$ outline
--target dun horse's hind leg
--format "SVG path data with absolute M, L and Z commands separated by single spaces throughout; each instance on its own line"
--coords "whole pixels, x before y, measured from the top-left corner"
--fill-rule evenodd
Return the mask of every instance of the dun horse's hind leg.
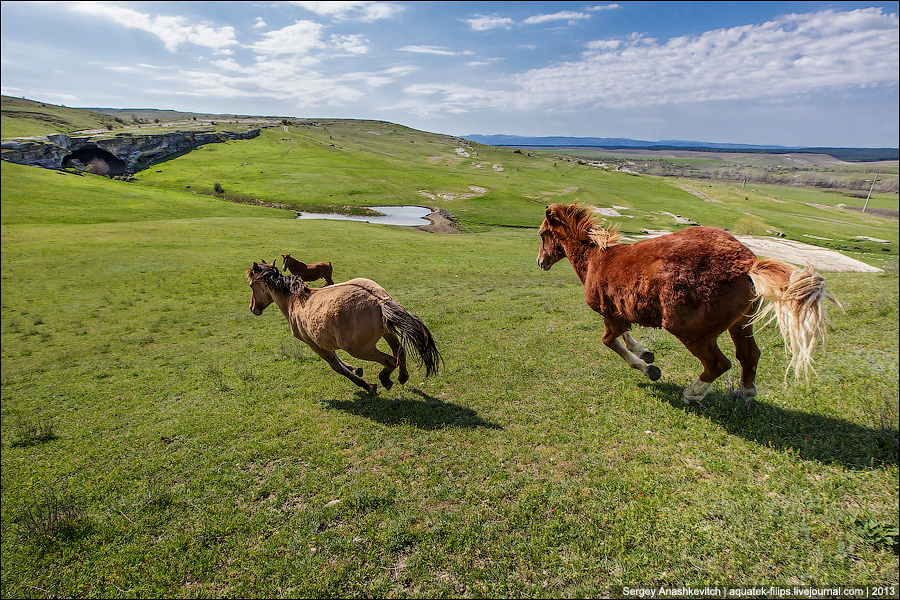
M 398 382 L 403 385 L 409 378 L 409 374 L 407 368 L 406 351 L 399 339 L 392 331 L 386 331 L 383 337 L 386 340 L 390 347 L 393 355 L 397 360 L 399 369 Z
M 718 347 L 716 341 L 716 337 L 707 340 L 682 342 L 689 351 L 700 360 L 704 368 L 704 372 L 683 391 L 683 399 L 686 404 L 702 400 L 710 390 L 712 382 L 731 367 L 731 363 L 724 355 Z
M 393 386 L 393 382 L 389 377 L 397 367 L 399 362 L 395 357 L 380 351 L 374 345 L 370 348 L 355 349 L 350 353 L 356 358 L 382 364 L 384 367 L 379 374 L 379 379 L 384 386 L 388 390 Z
M 656 381 L 662 376 L 659 368 L 649 363 L 654 359 L 653 355 L 631 338 L 627 331 L 629 323 L 604 316 L 605 328 L 603 338 L 604 344 L 617 353 L 631 367 L 640 371 L 652 381 Z M 640 359 L 629 348 L 642 348 L 642 355 Z M 620 335 L 625 338 L 626 344 L 619 340 Z M 643 360 L 644 356 L 649 355 L 650 361 Z
M 760 353 L 759 348 L 754 339 L 751 317 L 745 316 L 729 328 L 729 332 L 734 343 L 736 351 L 736 357 L 741 365 L 742 372 L 740 393 L 747 397 L 753 397 L 757 395 L 757 389 L 755 385 L 755 379 Z

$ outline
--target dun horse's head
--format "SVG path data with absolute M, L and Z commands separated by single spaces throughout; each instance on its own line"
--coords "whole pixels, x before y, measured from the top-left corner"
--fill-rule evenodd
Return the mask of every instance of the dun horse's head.
M 539 231 L 541 239 L 541 247 L 537 259 L 538 266 L 543 270 L 547 271 L 557 262 L 565 257 L 565 251 L 559 240 L 559 229 L 565 226 L 559 213 L 560 205 L 555 204 L 550 206 L 546 209 L 545 216 Z
M 265 282 L 265 278 L 274 274 L 279 274 L 274 264 L 270 265 L 263 260 L 261 265 L 255 262 L 251 268 L 247 270 L 247 277 L 250 283 L 251 291 L 250 310 L 255 316 L 260 316 L 265 308 L 274 301 L 268 286 Z

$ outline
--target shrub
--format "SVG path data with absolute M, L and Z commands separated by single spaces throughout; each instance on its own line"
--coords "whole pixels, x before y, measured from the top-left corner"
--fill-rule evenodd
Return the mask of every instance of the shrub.
M 109 176 L 110 169 L 108 163 L 101 158 L 95 157 L 88 164 L 85 170 L 90 173 L 103 176 Z
M 221 184 L 217 182 L 215 182 L 213 187 L 214 193 L 219 194 L 224 194 L 225 191 Z

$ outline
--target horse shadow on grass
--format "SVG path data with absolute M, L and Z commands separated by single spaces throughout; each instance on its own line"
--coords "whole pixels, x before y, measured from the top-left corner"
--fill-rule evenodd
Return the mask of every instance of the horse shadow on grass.
M 716 391 L 712 392 L 700 403 L 685 405 L 682 398 L 683 387 L 668 382 L 640 383 L 651 398 L 670 404 L 676 408 L 700 415 L 720 425 L 731 434 L 770 448 L 793 453 L 799 458 L 837 465 L 853 470 L 865 470 L 898 464 L 898 451 L 896 446 L 884 440 L 881 431 L 874 427 L 866 427 L 849 421 L 807 412 L 782 408 L 758 399 L 746 399 Z
M 409 395 L 405 393 L 397 398 L 385 399 L 358 390 L 353 401 L 335 399 L 322 402 L 328 407 L 340 410 L 391 426 L 395 425 L 408 424 L 424 430 L 437 430 L 453 427 L 475 429 L 473 428 L 504 429 L 500 425 L 484 420 L 474 410 L 441 400 L 412 387 Z M 411 394 L 415 394 L 421 398 L 414 398 Z

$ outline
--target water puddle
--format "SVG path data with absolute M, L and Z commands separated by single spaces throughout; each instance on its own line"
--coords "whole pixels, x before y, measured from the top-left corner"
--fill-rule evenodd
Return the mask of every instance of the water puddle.
M 370 223 L 406 226 L 418 226 L 431 224 L 424 217 L 432 212 L 430 208 L 419 206 L 373 206 L 367 207 L 384 214 L 384 216 L 354 216 L 331 213 L 316 213 L 302 212 L 298 213 L 298 219 L 321 219 L 346 220 Z

